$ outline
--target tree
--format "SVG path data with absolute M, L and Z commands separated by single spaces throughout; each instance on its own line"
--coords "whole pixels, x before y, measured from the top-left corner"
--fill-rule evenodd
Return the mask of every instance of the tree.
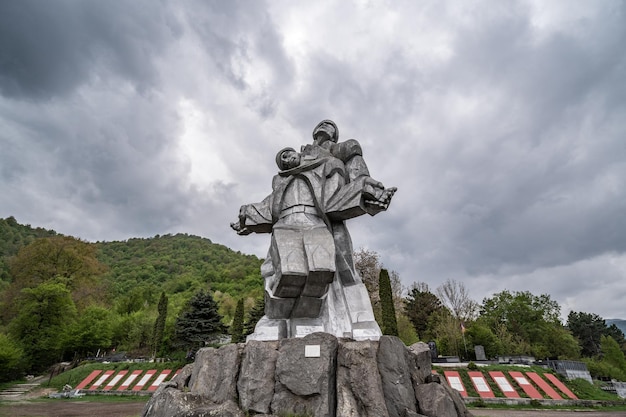
M 33 288 L 26 288 L 22 290 L 18 306 L 18 314 L 10 324 L 9 329 L 10 333 L 21 345 L 29 364 L 34 371 L 40 371 L 60 360 L 65 346 L 66 330 L 76 317 L 76 309 L 70 295 L 70 291 L 61 283 L 52 283 L 44 282 Z
M 381 266 L 378 253 L 361 248 L 354 255 L 355 268 L 367 288 L 374 313 L 378 317 L 380 313 L 379 282 L 379 277 Z
M 231 329 L 232 343 L 240 343 L 246 340 L 243 335 L 244 308 L 244 302 L 243 298 L 240 298 L 237 304 L 237 307 L 235 311 L 233 322 Z
M 415 283 L 410 289 L 405 301 L 405 312 L 417 332 L 418 335 L 422 341 L 428 336 L 428 332 L 430 317 L 444 308 L 438 297 L 429 291 L 428 285 L 424 283 Z
M 23 359 L 24 353 L 20 346 L 6 334 L 0 332 L 0 382 L 10 381 L 18 378 L 20 375 L 25 365 Z
M 561 307 L 546 294 L 536 296 L 527 291 L 512 293 L 506 290 L 484 299 L 481 309 L 481 319 L 494 333 L 503 326 L 513 337 L 517 347 L 524 347 L 525 351 L 519 352 L 521 354 L 533 354 L 538 357 L 568 356 L 573 353 L 569 341 L 558 335 L 562 328 L 559 317 Z M 562 344 L 554 344 L 554 340 L 561 340 Z
M 601 338 L 602 360 L 607 363 L 619 369 L 626 374 L 626 359 L 624 354 L 621 350 L 619 344 L 610 336 L 602 336 Z
M 384 335 L 398 336 L 398 329 L 394 305 L 393 301 L 391 284 L 388 272 L 385 268 L 380 270 L 379 281 L 379 293 L 381 306 L 382 324 L 382 331 Z
M 452 313 L 454 317 L 463 322 L 467 322 L 476 318 L 478 310 L 478 303 L 471 299 L 467 290 L 463 283 L 448 279 L 445 283 L 438 287 L 436 291 L 438 297 L 442 302 Z
M 265 315 L 265 301 L 263 297 L 256 300 L 256 302 L 253 307 L 249 310 L 247 319 L 245 320 L 244 327 L 243 335 L 247 336 L 253 333 L 256 325 L 261 318 Z
M 7 308 L 4 312 L 5 319 L 10 319 L 16 315 L 15 302 L 22 289 L 35 287 L 42 283 L 53 282 L 64 284 L 71 293 L 74 303 L 82 308 L 96 300 L 102 298 L 103 290 L 96 282 L 96 278 L 106 271 L 106 267 L 97 260 L 94 245 L 71 237 L 58 236 L 54 237 L 37 239 L 30 244 L 22 248 L 10 262 L 10 275 L 12 279 L 12 283 L 5 293 L 4 297 Z
M 74 352 L 80 355 L 95 355 L 98 350 L 110 348 L 112 342 L 113 330 L 112 316 L 111 311 L 103 307 L 93 305 L 86 308 L 80 315 L 77 320 L 68 326 L 67 332 L 66 349 Z
M 613 338 L 618 344 L 622 349 L 622 351 L 626 351 L 626 343 L 625 336 L 621 329 L 616 326 L 615 324 L 611 324 L 611 325 L 607 327 L 603 333 L 605 336 L 609 336 Z
M 168 299 L 164 292 L 162 292 L 159 301 L 157 308 L 158 314 L 157 318 L 155 321 L 153 334 L 152 353 L 153 358 L 156 358 L 161 348 L 165 327 L 167 317 Z
M 485 354 L 487 358 L 493 358 L 504 353 L 502 342 L 490 328 L 475 321 L 467 330 L 466 334 L 468 341 L 471 346 L 480 345 L 484 347 Z
M 459 320 L 453 316 L 451 312 L 446 307 L 442 307 L 431 314 L 429 318 L 429 337 L 436 339 L 439 354 L 445 355 L 461 356 L 465 357 L 468 356 L 466 341 L 463 339 L 463 335 Z
M 581 353 L 583 357 L 594 357 L 600 353 L 600 348 L 601 338 L 606 329 L 606 323 L 599 315 L 589 313 L 572 311 L 568 314 L 567 327 L 578 340 L 581 348 Z
M 198 348 L 205 344 L 216 334 L 224 333 L 225 327 L 222 323 L 222 318 L 218 311 L 218 306 L 209 291 L 201 290 L 192 297 L 186 307 L 181 312 L 177 319 L 175 326 L 175 331 L 177 339 L 185 346 L 189 348 Z

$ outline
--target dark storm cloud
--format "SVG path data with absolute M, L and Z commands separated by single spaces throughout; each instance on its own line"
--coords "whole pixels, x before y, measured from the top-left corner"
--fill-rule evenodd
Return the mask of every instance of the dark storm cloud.
M 626 62 L 626 7 L 623 2 L 487 2 L 399 2 L 390 8 L 356 2 L 304 3 L 245 1 L 222 2 L 74 1 L 42 2 L 25 1 L 0 3 L 0 179 L 0 215 L 96 241 L 181 232 L 198 234 L 242 251 L 265 256 L 267 236 L 238 237 L 229 228 L 241 204 L 258 201 L 270 192 L 276 150 L 311 142 L 312 127 L 321 119 L 331 118 L 339 124 L 341 139 L 358 138 L 373 178 L 400 188 L 388 213 L 349 221 L 355 246 L 376 250 L 387 267 L 399 271 L 405 285 L 425 280 L 433 289 L 448 278 L 467 282 L 476 300 L 502 289 L 550 292 L 569 309 L 610 298 L 599 286 L 608 286 L 615 295 L 623 291 L 625 210 Z M 606 311 L 619 312 L 620 302 L 604 303 Z M 589 276 L 597 277 L 597 286 L 589 285 Z
M 51 4 L 26 0 L 17 2 L 1 2 L 0 7 L 0 91 L 7 97 L 46 98 L 69 94 L 82 84 L 98 77 L 106 77 L 110 71 L 128 80 L 142 91 L 156 83 L 157 75 L 153 69 L 153 58 L 170 38 L 179 31 L 178 24 L 168 17 L 167 9 L 153 2 L 127 1 L 86 2 L 71 0 L 60 0 Z

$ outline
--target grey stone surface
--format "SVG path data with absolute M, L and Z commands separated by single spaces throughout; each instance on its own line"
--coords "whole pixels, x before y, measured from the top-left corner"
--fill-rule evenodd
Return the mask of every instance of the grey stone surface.
M 445 378 L 439 376 L 439 383 L 446 391 L 449 398 L 453 401 L 457 415 L 459 417 L 473 417 L 473 414 L 469 412 L 462 397 L 459 392 L 450 386 L 447 382 Z
M 191 411 L 202 408 L 211 403 L 206 396 L 191 393 L 176 389 L 172 387 L 165 387 L 167 388 L 157 390 L 153 395 L 144 408 L 142 413 L 142 417 L 170 417 L 183 412 Z
M 412 373 L 413 384 L 416 385 L 420 383 L 424 383 L 426 379 L 432 374 L 432 365 L 429 345 L 422 342 L 417 342 L 409 347 L 408 350 L 412 353 L 415 364 L 415 373 Z
M 204 406 L 204 407 L 191 410 L 182 411 L 172 416 L 175 417 L 246 417 L 245 413 L 240 410 L 235 403 L 231 401 L 219 404 L 212 404 Z
M 484 346 L 480 345 L 475 345 L 474 348 L 475 352 L 476 360 L 481 361 L 485 361 L 487 360 L 485 352 Z
M 385 401 L 381 378 L 378 369 L 377 359 L 378 341 L 361 341 L 361 342 L 342 340 L 337 353 L 337 416 L 358 417 L 389 417 Z
M 274 393 L 274 387 L 276 364 L 278 356 L 278 342 L 271 342 L 249 341 L 244 349 L 240 374 L 237 384 L 239 397 L 239 403 L 242 409 L 248 412 L 252 412 L 268 414 L 270 410 L 270 406 Z
M 408 410 L 405 410 L 402 416 L 403 417 L 427 417 L 423 415 L 407 409 Z
M 285 339 L 280 342 L 279 353 L 275 371 L 276 379 L 274 393 L 271 405 L 272 413 L 312 413 L 316 416 L 325 417 L 335 417 L 335 385 L 336 363 L 338 340 L 334 337 L 325 333 L 313 333 L 303 338 L 293 339 Z M 307 346 L 319 346 L 320 357 L 305 357 L 305 350 Z
M 395 337 L 384 336 L 378 341 L 356 341 L 344 338 L 339 339 L 327 333 L 314 333 L 301 338 L 294 338 L 268 342 L 250 341 L 246 344 L 230 344 L 217 349 L 207 348 L 198 351 L 194 364 L 185 366 L 179 375 L 159 387 L 143 409 L 142 417 L 202 417 L 206 416 L 239 417 L 251 415 L 282 416 L 290 414 L 320 417 L 471 417 L 459 393 L 447 385 L 444 379 L 435 374 L 424 377 L 420 373 L 431 366 L 422 363 L 422 370 L 417 369 L 418 357 L 428 357 L 428 347 L 417 344 L 408 349 Z
M 415 394 L 419 404 L 419 412 L 429 417 L 459 417 L 453 400 L 448 396 L 448 391 L 439 384 L 435 383 L 428 383 L 426 384 L 421 384 L 415 387 Z
M 379 341 L 379 345 L 377 357 L 378 369 L 381 377 L 383 392 L 386 404 L 390 417 L 401 417 L 407 410 L 417 412 L 415 395 L 411 375 L 416 374 L 416 365 L 413 356 L 399 338 L 391 336 L 382 336 Z
M 320 330 L 341 337 L 377 340 L 382 333 L 375 321 L 367 292 L 355 269 L 352 257 L 352 243 L 344 221 L 364 214 L 375 215 L 387 209 L 397 188 L 386 188 L 379 182 L 371 178 L 359 143 L 353 139 L 339 143 L 338 128 L 334 122 L 326 120 L 319 123 L 313 131 L 313 143 L 302 146 L 300 153 L 291 148 L 283 148 L 275 158 L 280 172 L 272 180 L 272 193 L 261 202 L 245 205 L 240 208 L 238 221 L 230 225 L 240 236 L 252 233 L 271 233 L 271 241 L 266 261 L 261 269 L 265 282 L 265 306 L 267 319 L 286 321 L 284 328 L 279 322 L 261 319 L 249 340 L 277 340 L 283 337 L 300 337 Z
M 241 350 L 244 345 L 230 344 L 217 349 L 213 348 L 204 348 L 199 350 L 196 355 L 194 366 L 189 383 L 190 392 L 194 394 L 200 394 L 205 396 L 211 401 L 217 403 L 222 403 L 228 401 L 236 401 L 237 397 L 237 380 L 241 358 Z

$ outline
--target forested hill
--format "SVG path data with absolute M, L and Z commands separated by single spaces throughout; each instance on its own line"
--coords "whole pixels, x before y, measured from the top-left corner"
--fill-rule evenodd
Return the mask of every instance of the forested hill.
M 229 294 L 234 297 L 256 295 L 262 294 L 262 281 L 259 270 L 261 262 L 256 256 L 240 254 L 222 245 L 213 243 L 208 239 L 186 234 L 158 236 L 145 239 L 134 238 L 126 241 L 102 242 L 96 243 L 98 259 L 110 269 L 104 276 L 111 282 L 113 294 L 126 295 L 133 293 L 149 292 L 156 298 L 162 290 L 169 294 L 185 292 L 191 294 L 198 290 L 207 288 Z
M 92 263 L 88 258 L 95 257 L 93 261 L 102 264 L 103 268 L 91 268 L 88 273 L 93 279 L 89 281 L 95 286 L 106 289 L 99 299 L 121 311 L 135 311 L 143 305 L 155 305 L 162 290 L 168 295 L 174 309 L 178 308 L 197 291 L 210 289 L 222 303 L 225 315 L 229 316 L 239 298 L 255 299 L 262 295 L 262 279 L 260 275 L 261 260 L 255 256 L 242 254 L 205 238 L 186 234 L 166 235 L 149 238 L 134 238 L 123 241 L 89 243 L 60 234 L 55 231 L 20 224 L 13 216 L 0 221 L 0 293 L 19 278 L 11 275 L 10 263 L 32 266 L 43 259 L 53 259 L 42 252 L 54 250 L 68 252 L 66 257 L 79 257 L 86 266 Z M 53 267 L 41 266 L 44 270 L 55 270 L 57 275 L 62 275 L 62 264 Z M 35 245 L 37 238 L 51 238 L 51 245 Z M 90 249 L 80 249 L 85 245 Z
M 29 225 L 20 225 L 15 218 L 11 216 L 5 219 L 0 218 L 0 282 L 8 280 L 8 261 L 12 256 L 16 255 L 20 248 L 27 245 L 37 238 L 57 236 L 58 234 L 54 231 L 41 228 L 34 228 Z

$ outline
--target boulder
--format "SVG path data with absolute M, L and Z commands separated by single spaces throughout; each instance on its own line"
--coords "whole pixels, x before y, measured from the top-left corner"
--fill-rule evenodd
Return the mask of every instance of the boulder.
M 302 338 L 284 339 L 280 341 L 278 358 L 276 363 L 274 395 L 271 404 L 271 409 L 274 414 L 285 413 L 303 414 L 310 413 L 317 417 L 334 417 L 336 401 L 336 363 L 338 340 L 332 335 L 325 333 L 313 333 Z
M 270 406 L 274 393 L 276 364 L 278 357 L 278 342 L 265 342 L 249 340 L 244 349 L 241 365 L 241 369 L 237 383 L 239 398 L 239 404 L 244 411 L 265 414 L 270 413 Z
M 211 402 L 204 396 L 187 392 L 171 387 L 162 387 L 158 389 L 147 403 L 142 413 L 142 417 L 171 417 L 186 412 L 190 412 L 194 410 L 203 408 L 207 404 Z
M 326 333 L 312 333 L 303 338 L 286 339 L 279 341 L 250 341 L 246 344 L 229 344 L 218 349 L 206 348 L 198 350 L 194 363 L 186 366 L 171 381 L 161 384 L 143 410 L 142 417 L 224 417 L 304 415 L 319 417 L 472 417 L 458 392 L 450 387 L 442 377 L 431 374 L 429 350 L 427 344 L 419 343 L 407 349 L 397 337 L 382 336 L 379 341 L 342 339 Z
M 337 357 L 337 417 L 388 417 L 389 414 L 386 407 L 382 383 L 377 364 L 378 341 L 354 341 L 342 340 L 339 346 Z
M 427 383 L 418 385 L 415 388 L 415 393 L 419 406 L 419 412 L 428 417 L 459 417 L 454 402 L 449 396 L 447 391 L 439 383 Z
M 409 352 L 411 352 L 415 366 L 412 370 L 413 385 L 424 383 L 431 374 L 432 372 L 431 354 L 428 344 L 422 342 L 418 342 L 408 347 Z
M 379 341 L 379 345 L 377 357 L 378 369 L 381 377 L 383 393 L 387 408 L 390 417 L 402 417 L 406 410 L 410 411 L 417 412 L 416 400 L 411 376 L 417 373 L 416 365 L 413 356 L 399 338 L 391 336 L 382 336 Z
M 201 349 L 197 352 L 192 373 L 189 382 L 189 388 L 191 393 L 206 396 L 212 403 L 223 403 L 227 401 L 237 401 L 237 380 L 241 359 L 241 351 L 244 345 L 242 344 L 229 344 L 218 349 L 212 348 L 205 348 Z

